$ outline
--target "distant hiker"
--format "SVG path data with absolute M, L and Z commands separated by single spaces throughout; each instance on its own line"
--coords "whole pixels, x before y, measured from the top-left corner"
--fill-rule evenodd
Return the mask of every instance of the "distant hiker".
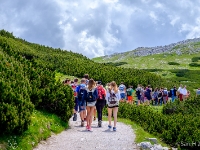
M 71 83 L 70 78 L 69 80 L 68 78 L 64 80 L 63 83 L 65 85 L 70 85 Z
M 102 125 L 102 111 L 106 103 L 105 99 L 106 97 L 106 91 L 103 87 L 101 81 L 99 81 L 97 82 L 97 86 L 98 96 L 96 106 L 98 117 L 98 126 L 101 127 Z
M 178 96 L 180 101 L 183 101 L 183 85 L 181 84 L 177 91 L 178 91 Z
M 77 93 L 76 89 L 78 85 L 78 79 L 77 78 L 73 80 L 75 81 L 72 83 L 71 81 L 71 86 L 73 90 L 74 94 L 74 102 L 75 104 L 74 109 L 74 113 L 73 111 L 74 114 L 73 121 L 76 121 L 77 119 L 78 105 L 78 100 Z
M 170 96 L 173 103 L 176 98 L 176 96 L 177 90 L 175 85 L 172 89 L 170 89 L 169 96 L 169 98 Z
M 98 93 L 96 87 L 95 89 L 96 84 L 94 80 L 92 79 L 90 79 L 88 83 L 88 86 L 84 92 L 83 99 L 84 100 L 86 100 L 86 104 L 87 114 L 86 118 L 87 124 L 86 129 L 89 131 L 91 131 L 91 125 L 93 120 L 92 118 L 94 110 L 98 96 Z
M 167 88 L 164 88 L 163 93 L 163 102 L 165 105 L 168 99 L 168 93 Z
M 132 87 L 133 86 L 129 86 L 129 87 L 126 91 L 128 103 L 133 104 L 133 96 L 132 96 L 134 91 Z
M 163 102 L 163 88 L 159 88 L 161 89 L 158 91 L 158 102 L 161 106 Z
M 107 89 L 106 98 L 108 106 L 108 119 L 109 123 L 108 128 L 110 129 L 112 128 L 111 124 L 111 120 L 112 112 L 113 111 L 114 120 L 114 124 L 113 131 L 116 131 L 117 116 L 119 104 L 120 99 L 121 99 L 119 90 L 115 81 L 112 81 L 110 84 L 110 86 L 108 90 Z
M 151 104 L 150 103 L 150 101 L 152 98 L 151 94 L 152 96 L 152 91 L 150 85 L 148 85 L 148 87 L 146 89 L 145 93 L 145 97 L 146 97 L 148 101 L 147 100 L 147 105 Z
M 199 97 L 200 95 L 200 89 L 199 87 L 196 91 L 196 97 Z
M 141 90 L 142 88 L 140 84 L 139 83 L 136 89 L 137 103 L 139 105 L 140 105 L 141 97 Z
M 119 88 L 121 99 L 121 101 L 124 101 L 125 100 L 126 92 L 126 85 L 125 87 L 124 82 L 121 82 L 120 86 L 119 84 Z
M 77 86 L 76 90 L 77 94 L 78 101 L 79 107 L 80 116 L 81 120 L 81 125 L 83 128 L 84 124 L 84 116 L 85 118 L 84 113 L 86 109 L 86 101 L 87 100 L 83 99 L 83 95 L 86 89 L 86 83 L 85 85 L 86 81 L 84 77 L 82 80 L 81 78 L 81 84 Z
M 154 89 L 154 91 L 152 95 L 153 101 L 154 99 L 154 104 L 157 105 L 158 105 L 158 99 L 159 91 L 157 87 Z
M 140 103 L 144 104 L 145 100 L 145 90 L 143 86 L 142 85 L 141 89 L 140 93 L 141 91 Z
M 188 93 L 186 88 L 186 84 L 182 89 L 181 91 L 182 91 L 183 96 L 183 100 L 186 100 Z
M 86 81 L 86 85 L 88 85 L 89 79 L 89 75 L 88 74 L 84 74 L 84 77 Z

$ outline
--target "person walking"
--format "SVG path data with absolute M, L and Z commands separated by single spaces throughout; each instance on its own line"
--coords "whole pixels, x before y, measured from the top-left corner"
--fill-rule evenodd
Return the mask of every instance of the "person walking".
M 98 96 L 98 93 L 96 88 L 96 84 L 94 80 L 92 79 L 90 79 L 88 83 L 88 85 L 85 91 L 84 90 L 83 98 L 81 99 L 86 100 L 86 104 L 87 114 L 86 118 L 87 124 L 86 129 L 89 131 L 91 131 L 91 126 L 93 119 L 92 120 L 94 110 Z
M 104 107 L 106 103 L 106 99 L 105 101 L 106 95 L 106 90 L 104 89 L 102 84 L 101 81 L 98 81 L 97 84 L 97 88 L 98 96 L 96 106 L 96 108 L 98 116 L 98 126 L 101 127 L 102 125 L 102 112 Z
M 115 81 L 112 81 L 110 84 L 110 86 L 108 90 L 107 89 L 106 98 L 108 106 L 108 119 L 109 123 L 108 128 L 111 129 L 112 127 L 111 122 L 111 118 L 113 112 L 114 120 L 114 124 L 113 131 L 116 131 L 117 117 L 118 110 L 119 104 L 120 98 L 121 100 L 120 92 L 117 85 Z

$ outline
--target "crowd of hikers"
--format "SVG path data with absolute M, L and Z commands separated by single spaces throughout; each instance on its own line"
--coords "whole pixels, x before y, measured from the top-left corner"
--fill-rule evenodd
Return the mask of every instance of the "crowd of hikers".
M 123 82 L 118 86 L 115 81 L 106 84 L 104 88 L 101 81 L 94 81 L 93 79 L 89 79 L 89 75 L 85 74 L 81 80 L 79 84 L 79 78 L 75 78 L 72 82 L 69 78 L 62 82 L 70 86 L 71 86 L 74 92 L 74 98 L 75 106 L 73 112 L 73 121 L 77 121 L 77 114 L 79 111 L 81 122 L 81 127 L 85 126 L 86 121 L 86 129 L 91 132 L 91 127 L 92 121 L 95 121 L 98 117 L 98 126 L 101 127 L 102 125 L 102 114 L 103 109 L 107 104 L 108 118 L 108 129 L 112 129 L 111 121 L 113 115 L 114 119 L 113 131 L 116 131 L 117 116 L 119 104 L 121 102 L 126 102 L 130 104 L 136 103 L 137 105 L 144 104 L 151 105 L 149 104 L 155 105 L 159 105 L 166 104 L 169 100 L 173 103 L 175 99 L 179 99 L 180 101 L 184 101 L 189 97 L 190 93 L 186 88 L 187 87 L 182 85 L 177 89 L 175 86 L 168 91 L 167 88 L 157 88 L 157 87 L 153 90 L 150 85 L 145 87 L 139 84 L 135 90 L 132 85 L 127 88 Z M 195 94 L 200 95 L 200 87 Z

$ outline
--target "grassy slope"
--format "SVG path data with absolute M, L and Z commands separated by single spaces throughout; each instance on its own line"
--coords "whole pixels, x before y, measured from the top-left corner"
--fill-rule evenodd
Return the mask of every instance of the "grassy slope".
M 121 66 L 123 67 L 129 68 L 148 69 L 163 69 L 167 70 L 172 69 L 185 69 L 196 70 L 200 68 L 195 67 L 191 67 L 190 68 L 189 63 L 193 62 L 190 60 L 194 57 L 200 57 L 200 53 L 196 53 L 198 54 L 184 54 L 180 55 L 174 54 L 158 54 L 146 56 L 138 57 L 133 57 L 129 55 L 128 55 L 124 57 L 119 56 L 115 56 L 108 58 L 105 59 L 101 57 L 96 58 L 92 59 L 97 62 L 126 62 L 129 63 Z M 176 62 L 180 64 L 181 65 L 169 65 L 168 62 Z
M 41 140 L 44 140 L 51 136 L 52 133 L 56 133 L 55 134 L 59 133 L 68 127 L 68 123 L 63 122 L 60 118 L 53 114 L 48 113 L 43 111 L 34 110 L 32 117 L 31 123 L 27 131 L 26 131 L 21 135 L 16 135 L 6 136 L 0 137 L 0 149 L 4 149 L 29 150 L 33 149 Z

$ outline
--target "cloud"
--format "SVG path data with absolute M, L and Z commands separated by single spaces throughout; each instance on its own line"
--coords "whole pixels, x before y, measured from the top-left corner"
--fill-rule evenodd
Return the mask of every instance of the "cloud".
M 10 0 L 5 1 L 1 0 L 0 11 L 0 29 L 5 29 L 28 41 L 57 48 L 58 47 L 67 50 L 69 50 L 83 54 L 90 58 L 109 54 L 117 52 L 122 52 L 134 49 L 143 46 L 159 46 L 177 42 L 188 38 L 199 37 L 200 15 L 199 1 L 197 0 L 190 1 L 186 0 L 180 0 L 175 3 L 171 0 L 166 1 L 140 0 L 102 0 L 81 0 L 77 1 L 71 0 L 63 0 L 41 1 L 37 0 L 33 1 L 19 0 L 14 1 Z

